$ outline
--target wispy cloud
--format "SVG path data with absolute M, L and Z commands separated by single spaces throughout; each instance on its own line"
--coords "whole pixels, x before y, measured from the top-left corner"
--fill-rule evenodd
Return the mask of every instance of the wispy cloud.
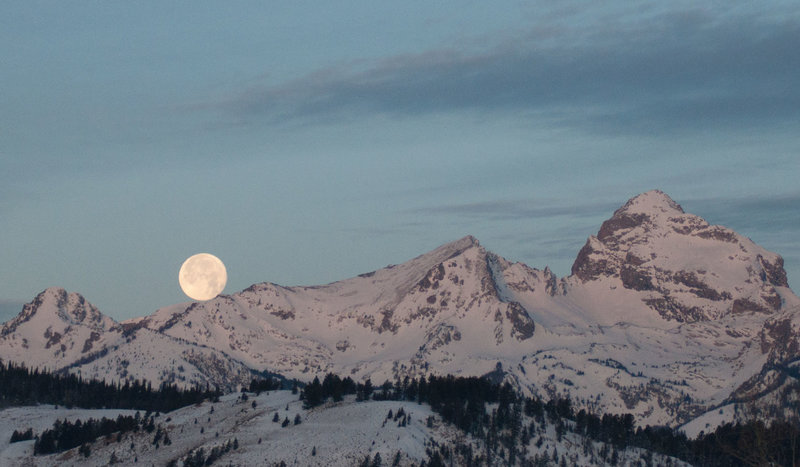
M 401 117 L 454 112 L 502 112 L 546 121 L 551 125 L 578 126 L 589 130 L 631 132 L 671 131 L 737 125 L 771 125 L 800 118 L 800 23 L 795 16 L 780 20 L 769 17 L 717 17 L 706 11 L 696 10 L 658 15 L 635 22 L 591 27 L 575 38 L 570 30 L 551 30 L 546 40 L 538 29 L 525 38 L 509 40 L 478 52 L 451 48 L 369 62 L 348 63 L 318 71 L 296 80 L 275 85 L 254 86 L 219 105 L 241 119 L 274 122 L 313 122 L 366 117 L 377 114 Z
M 612 212 L 619 205 L 612 203 L 596 203 L 560 205 L 545 203 L 533 200 L 504 200 L 498 201 L 467 203 L 458 203 L 412 209 L 411 213 L 427 215 L 449 215 L 490 220 L 516 220 L 526 218 L 530 219 L 539 218 L 549 218 L 561 216 L 593 216 L 599 213 Z
M 406 235 L 423 230 L 426 226 L 426 224 L 419 222 L 396 222 L 394 223 L 380 226 L 374 225 L 347 228 L 341 230 L 347 233 L 372 237 L 388 237 L 395 236 L 399 234 Z
M 546 265 L 553 267 L 561 274 L 567 273 L 579 250 L 589 235 L 596 233 L 603 220 L 619 207 L 619 203 L 587 202 L 566 204 L 553 202 L 549 200 L 519 199 L 485 202 L 444 204 L 405 211 L 415 217 L 428 216 L 437 218 L 439 222 L 454 224 L 464 223 L 469 226 L 480 226 L 481 233 L 470 231 L 494 251 L 513 261 L 522 261 L 533 267 L 542 268 Z M 486 224 L 505 225 L 502 229 L 486 228 Z
M 728 198 L 707 198 L 687 201 L 683 204 L 691 205 L 693 209 L 699 212 L 711 222 L 718 223 L 742 230 L 740 234 L 753 235 L 757 233 L 768 233 L 775 236 L 790 239 L 792 243 L 797 243 L 792 234 L 800 229 L 800 192 L 771 196 Z

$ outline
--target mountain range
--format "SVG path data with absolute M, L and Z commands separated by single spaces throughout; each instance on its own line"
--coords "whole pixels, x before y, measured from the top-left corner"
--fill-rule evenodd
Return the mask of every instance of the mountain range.
M 637 424 L 680 426 L 722 406 L 748 401 L 768 401 L 798 373 L 793 366 L 800 356 L 800 299 L 789 288 L 782 258 L 734 231 L 687 213 L 665 193 L 655 190 L 634 197 L 617 210 L 581 248 L 567 278 L 510 261 L 487 250 L 470 235 L 403 263 L 323 286 L 289 287 L 263 282 L 236 293 L 201 302 L 182 303 L 162 308 L 147 316 L 116 323 L 78 294 L 52 287 L 41 293 L 0 329 L 0 359 L 108 380 L 140 379 L 188 385 L 209 383 L 231 391 L 248 382 L 254 372 L 266 371 L 308 381 L 329 372 L 377 383 L 432 374 L 476 375 L 509 381 L 524 393 L 544 397 L 569 396 L 576 406 L 599 412 L 633 413 Z

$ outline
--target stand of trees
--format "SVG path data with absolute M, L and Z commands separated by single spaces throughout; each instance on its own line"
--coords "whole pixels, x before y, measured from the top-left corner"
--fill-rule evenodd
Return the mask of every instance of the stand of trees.
M 78 420 L 74 422 L 57 420 L 51 429 L 44 430 L 37 438 L 34 444 L 34 455 L 42 455 L 65 451 L 79 446 L 86 445 L 81 451 L 88 457 L 89 452 L 87 444 L 100 437 L 109 436 L 115 433 L 119 435 L 131 431 L 137 431 L 141 429 L 153 430 L 147 427 L 154 427 L 153 417 L 140 418 L 138 412 L 135 417 L 119 415 L 116 419 L 108 419 L 104 417 L 99 420 L 89 419 L 85 422 Z
M 25 432 L 15 430 L 12 434 L 10 441 L 11 444 L 16 442 L 30 440 L 34 439 L 34 434 L 32 428 L 28 428 Z
M 232 450 L 238 449 L 239 443 L 237 438 L 233 440 L 229 440 L 223 445 L 216 446 L 209 450 L 207 454 L 205 449 L 201 447 L 191 452 L 181 460 L 184 467 L 198 467 L 209 466 L 211 465 L 225 454 Z M 167 465 L 167 467 L 173 467 L 177 465 L 177 460 L 172 460 Z
M 370 383 L 361 384 L 357 385 L 350 377 L 341 378 L 337 375 L 328 372 L 321 384 L 318 377 L 315 377 L 313 381 L 305 386 L 300 397 L 304 402 L 304 406 L 306 409 L 315 407 L 322 404 L 330 398 L 335 402 L 341 401 L 344 395 L 359 393 L 359 387 L 361 387 L 360 391 L 363 395 L 365 385 Z
M 0 365 L 0 407 L 46 404 L 61 405 L 68 407 L 133 409 L 166 412 L 209 399 L 217 399 L 222 392 L 205 388 L 181 389 L 173 385 L 163 384 L 157 389 L 152 388 L 151 384 L 137 381 L 111 384 L 94 380 L 86 381 L 75 375 L 57 375 L 36 369 L 30 370 L 23 366 L 8 363 Z
M 35 438 L 34 454 L 46 454 L 68 450 L 80 446 L 83 454 L 89 456 L 89 443 L 100 437 L 117 433 L 119 437 L 122 433 L 143 429 L 150 432 L 156 429 L 151 412 L 167 412 L 210 399 L 216 401 L 221 393 L 216 390 L 195 388 L 181 389 L 173 385 L 163 384 L 156 390 L 150 384 L 137 381 L 113 384 L 97 381 L 85 381 L 76 375 L 56 375 L 36 369 L 30 370 L 23 366 L 8 363 L 0 365 L 0 407 L 42 404 L 63 405 L 67 407 L 129 409 L 144 410 L 149 413 L 143 418 L 121 415 L 115 419 L 88 420 L 84 422 L 56 421 L 53 428 L 45 430 Z M 15 431 L 11 442 L 34 438 L 32 429 L 23 432 Z M 169 438 L 166 432 L 158 431 L 154 443 L 170 444 Z
M 271 391 L 280 389 L 284 386 L 280 380 L 274 378 L 258 379 L 254 378 L 249 385 L 248 391 L 252 393 L 258 393 L 266 391 Z
M 291 389 L 295 395 L 298 391 L 298 387 L 304 384 L 294 378 L 290 380 L 279 374 L 266 371 L 261 371 L 259 372 L 254 372 L 255 376 L 251 381 L 249 385 L 246 389 L 250 392 L 258 393 L 266 391 L 285 389 Z

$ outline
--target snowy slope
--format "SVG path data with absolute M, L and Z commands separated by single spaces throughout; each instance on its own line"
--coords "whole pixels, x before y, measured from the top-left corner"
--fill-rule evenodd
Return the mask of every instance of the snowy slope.
M 470 445 L 476 454 L 485 453 L 485 445 L 444 422 L 428 406 L 406 401 L 356 402 L 350 397 L 339 403 L 331 403 L 309 410 L 303 409 L 298 397 L 285 390 L 257 395 L 251 393 L 246 401 L 241 400 L 239 394 L 229 394 L 216 403 L 207 402 L 159 415 L 155 423 L 169 434 L 171 445 L 153 445 L 154 434 L 142 431 L 126 433 L 118 443 L 113 435 L 110 440 L 98 440 L 90 446 L 91 453 L 88 459 L 75 450 L 44 456 L 33 456 L 33 441 L 8 444 L 7 438 L 0 440 L 0 464 L 39 466 L 107 466 L 112 456 L 125 465 L 165 465 L 172 460 L 180 461 L 202 448 L 207 455 L 213 448 L 236 439 L 238 447 L 221 456 L 217 464 L 239 466 L 276 465 L 282 461 L 289 465 L 328 466 L 333 465 L 357 465 L 368 455 L 372 460 L 379 453 L 384 465 L 390 465 L 399 454 L 399 465 L 418 465 L 428 458 L 426 450 L 435 446 L 453 447 L 457 443 Z M 522 454 L 530 460 L 537 455 L 551 457 L 555 450 L 571 465 L 605 465 L 597 456 L 604 445 L 569 432 L 559 439 L 554 424 L 539 424 Z M 59 418 L 78 419 L 111 417 L 132 411 L 65 410 L 39 407 L 26 410 L 19 408 L 0 411 L 0 415 L 15 429 L 23 430 L 31 426 L 37 434 Z M 637 447 L 619 451 L 620 465 L 635 465 L 645 452 Z M 405 427 L 398 420 L 386 418 L 390 410 L 395 414 L 402 409 L 409 418 Z M 272 421 L 277 412 L 280 421 L 291 420 L 287 427 Z M 667 458 L 656 454 L 652 459 L 663 466 Z M 523 416 L 523 425 L 530 426 L 534 419 Z M 507 465 L 502 459 L 494 457 L 495 465 Z M 686 465 L 674 459 L 668 459 L 675 465 Z M 299 415 L 301 424 L 292 422 Z
M 437 423 L 438 427 L 428 428 L 425 421 L 432 413 L 429 407 L 409 402 L 379 402 L 357 403 L 352 401 L 305 410 L 297 396 L 288 391 L 276 391 L 269 394 L 253 395 L 246 401 L 239 400 L 239 394 L 231 394 L 221 398 L 220 402 L 187 407 L 159 416 L 155 421 L 169 432 L 172 445 L 156 447 L 151 443 L 154 435 L 143 432 L 126 434 L 123 441 L 105 446 L 102 441 L 92 445 L 92 455 L 87 459 L 73 451 L 47 456 L 32 456 L 33 442 L 7 444 L 12 430 L 33 427 L 35 432 L 51 427 L 56 418 L 70 420 L 105 417 L 115 417 L 119 413 L 133 414 L 133 411 L 55 410 L 51 407 L 6 409 L 0 413 L 14 426 L 0 444 L 0 459 L 17 460 L 19 466 L 25 458 L 33 465 L 106 465 L 113 451 L 121 461 L 132 462 L 135 456 L 139 463 L 162 465 L 173 459 L 178 459 L 203 446 L 208 453 L 212 447 L 234 439 L 238 441 L 239 449 L 224 455 L 225 464 L 232 462 L 236 465 L 272 465 L 283 460 L 292 465 L 299 459 L 302 465 L 350 465 L 359 463 L 366 455 L 380 452 L 384 460 L 391 460 L 399 450 L 407 464 L 409 459 L 418 463 L 425 458 L 426 442 L 432 438 L 442 443 L 455 438 L 457 430 Z M 385 423 L 389 410 L 397 412 L 401 407 L 412 417 L 407 427 L 398 427 L 396 422 Z M 286 427 L 272 421 L 277 412 L 281 422 L 287 417 L 292 423 Z M 298 414 L 302 421 L 298 426 L 292 422 Z M 316 455 L 312 456 L 312 448 L 316 448 Z
M 147 329 L 137 329 L 124 334 L 124 339 L 90 357 L 72 364 L 64 369 L 86 378 L 114 382 L 122 380 L 146 380 L 160 383 L 165 382 L 183 387 L 206 386 L 216 387 L 224 391 L 234 391 L 249 384 L 253 376 L 251 369 L 242 363 L 217 350 L 182 341 Z
M 66 420 L 73 423 L 77 420 L 85 421 L 90 418 L 99 419 L 104 418 L 115 418 L 119 415 L 133 415 L 136 411 L 113 409 L 70 409 L 48 405 L 29 407 L 16 407 L 0 410 L 0 418 L 3 422 L 0 426 L 0 466 L 45 465 L 36 463 L 33 459 L 33 440 L 19 442 L 11 444 L 10 439 L 15 430 L 23 431 L 31 427 L 36 435 L 47 429 L 52 428 L 55 420 Z M 55 465 L 50 458 L 50 465 Z

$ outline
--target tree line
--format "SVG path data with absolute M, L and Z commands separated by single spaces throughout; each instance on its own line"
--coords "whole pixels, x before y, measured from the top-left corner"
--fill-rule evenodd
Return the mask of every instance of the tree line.
M 164 383 L 157 388 L 153 388 L 150 382 L 128 381 L 121 383 L 108 383 L 97 380 L 85 380 L 78 376 L 70 374 L 55 374 L 37 369 L 29 369 L 24 366 L 11 363 L 0 364 L 0 407 L 46 404 L 61 405 L 66 407 L 131 409 L 166 412 L 209 399 L 218 399 L 221 392 L 215 389 L 197 387 L 186 389 L 182 389 L 175 385 Z
M 43 455 L 61 452 L 80 446 L 80 453 L 89 458 L 90 452 L 89 444 L 98 438 L 117 433 L 117 442 L 121 439 L 121 434 L 142 429 L 152 432 L 155 428 L 153 416 L 140 417 L 138 411 L 135 416 L 125 415 L 120 415 L 115 419 L 103 418 L 99 420 L 90 418 L 84 422 L 77 420 L 73 422 L 66 420 L 57 420 L 51 429 L 44 430 L 36 439 L 34 446 L 34 455 Z

